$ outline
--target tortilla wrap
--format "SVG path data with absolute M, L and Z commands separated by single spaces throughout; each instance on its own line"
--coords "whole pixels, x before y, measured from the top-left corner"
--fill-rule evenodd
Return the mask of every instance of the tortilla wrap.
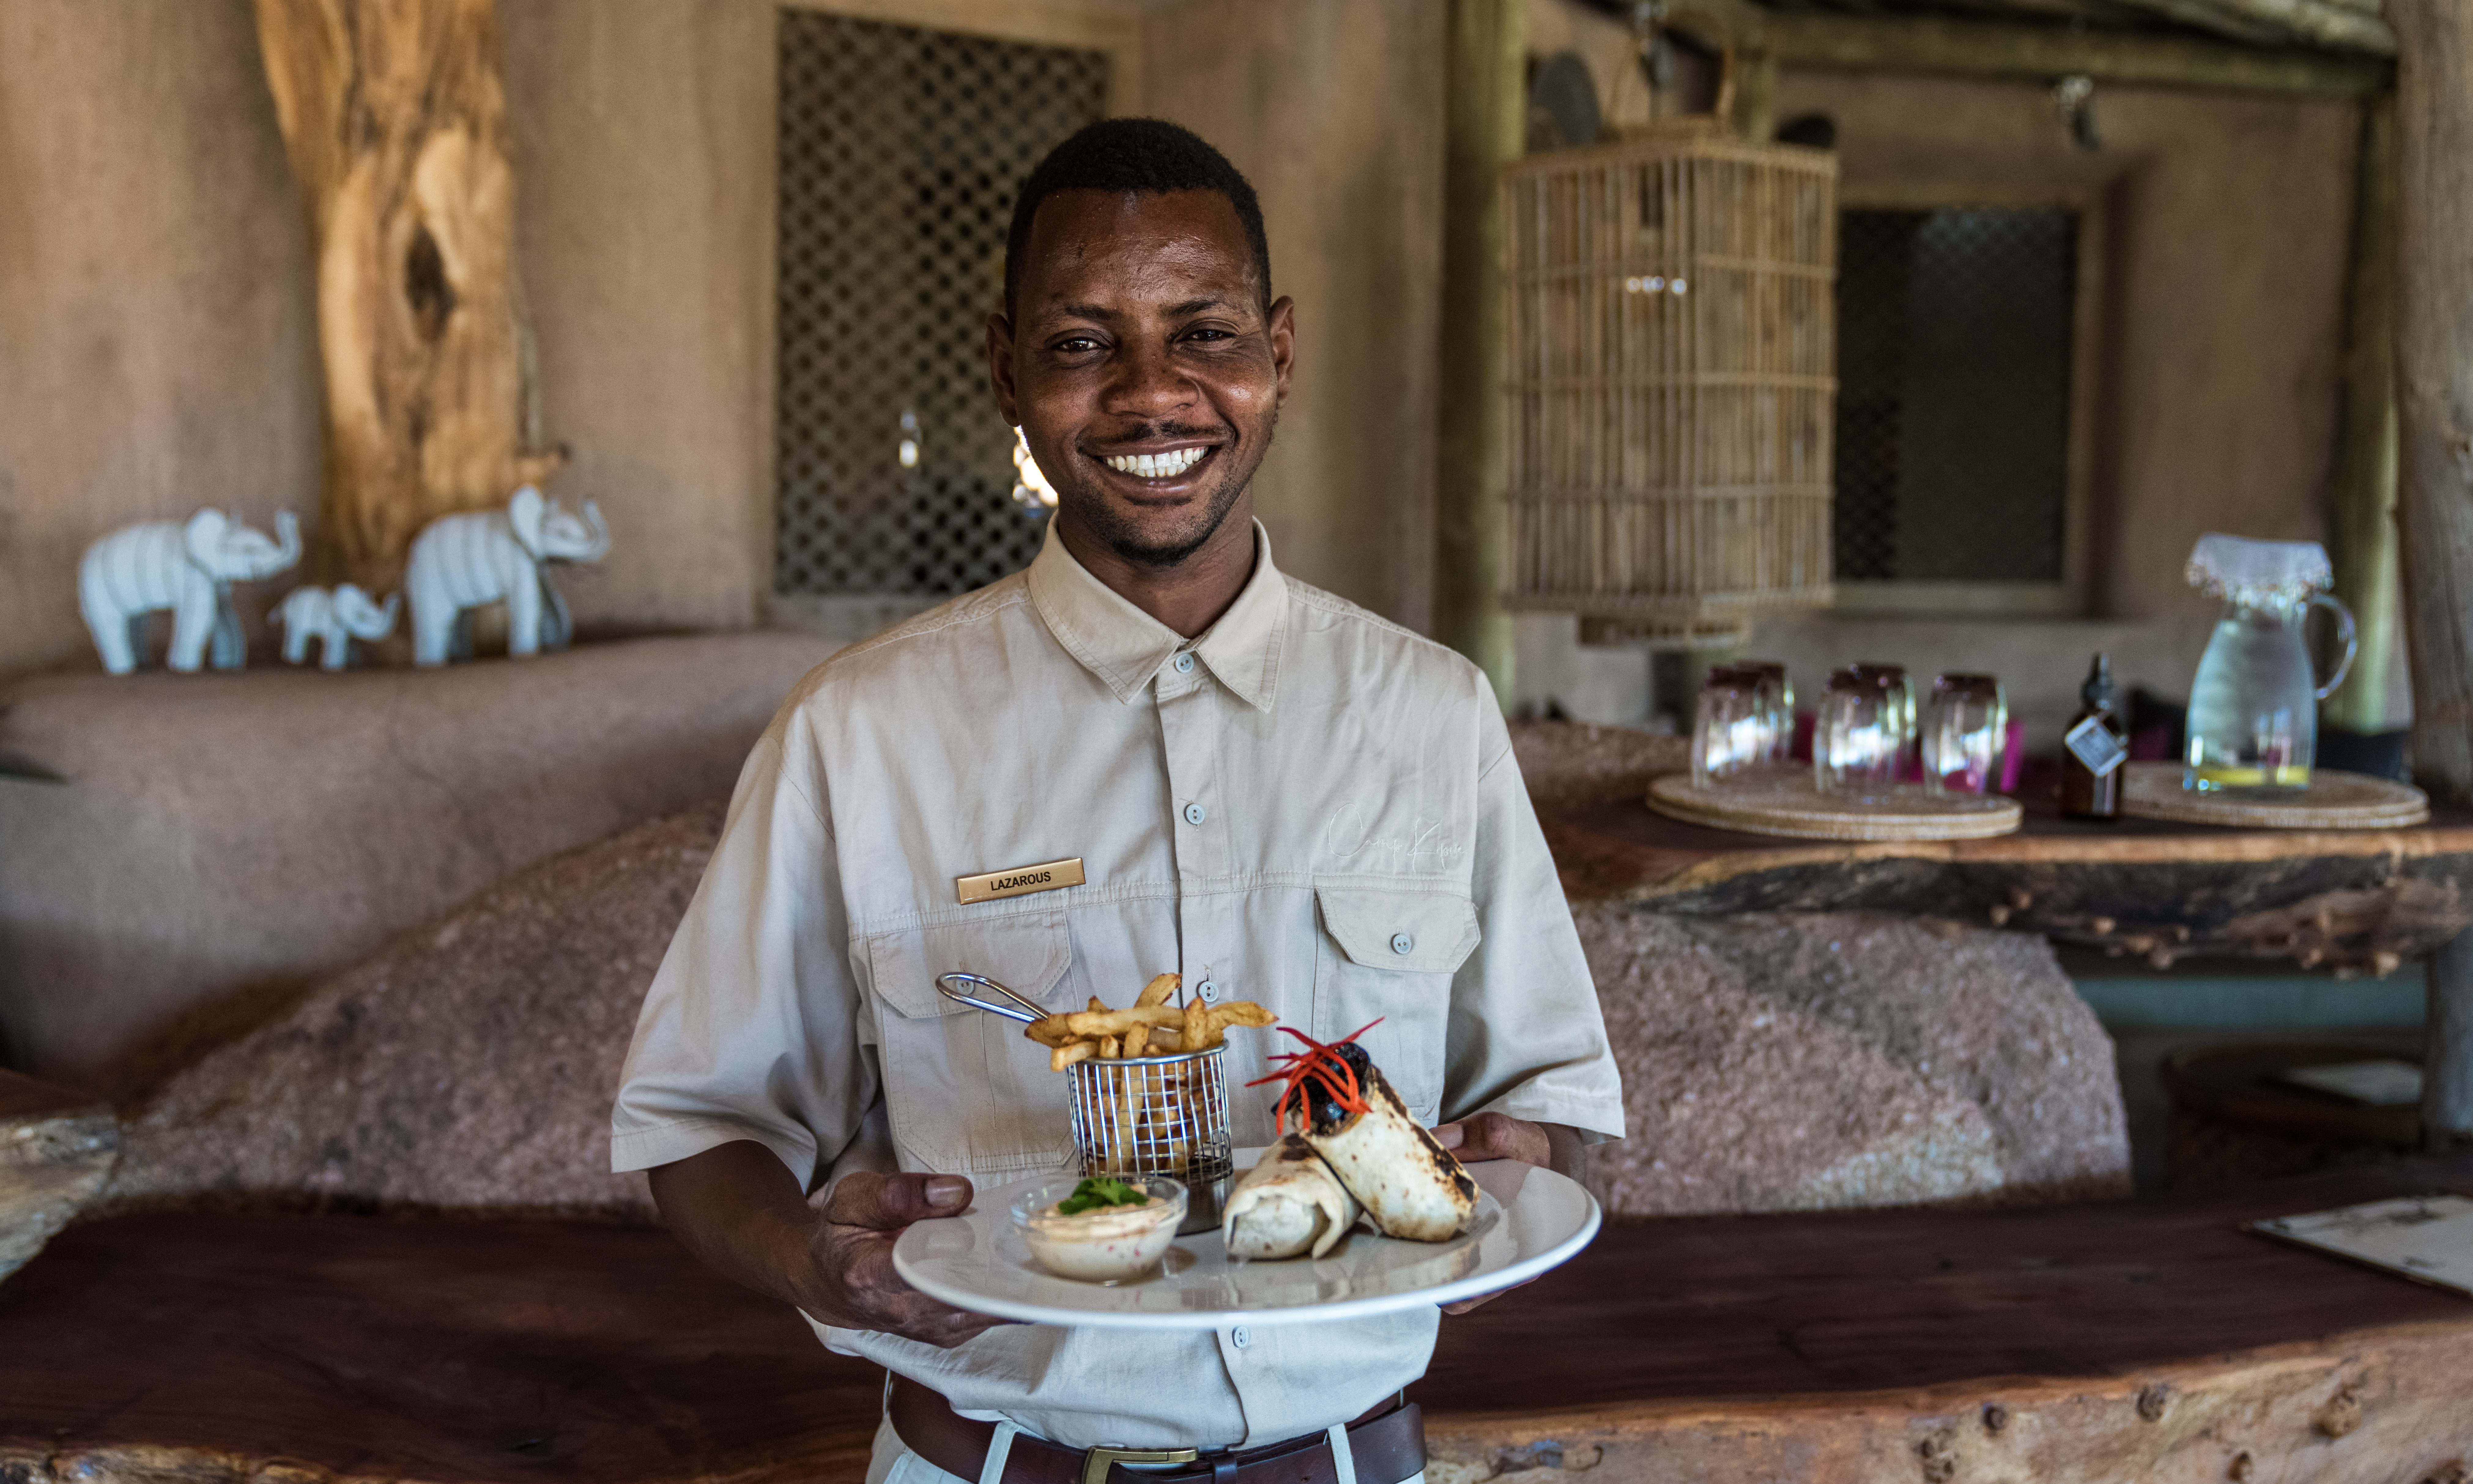
M 1333 1048 L 1353 1069 L 1367 1111 L 1359 1114 L 1341 1107 L 1316 1072 L 1305 1081 L 1311 1124 L 1303 1134 L 1383 1234 L 1415 1240 L 1443 1241 L 1467 1230 L 1474 1218 L 1477 1188 L 1456 1158 L 1409 1113 L 1405 1104 L 1359 1046 L 1345 1042 Z
M 1223 1235 L 1226 1252 L 1232 1257 L 1250 1259 L 1288 1258 L 1307 1253 L 1319 1259 L 1357 1221 L 1361 1209 L 1339 1180 L 1299 1135 L 1289 1134 L 1266 1150 L 1260 1162 L 1236 1182 L 1224 1208 Z

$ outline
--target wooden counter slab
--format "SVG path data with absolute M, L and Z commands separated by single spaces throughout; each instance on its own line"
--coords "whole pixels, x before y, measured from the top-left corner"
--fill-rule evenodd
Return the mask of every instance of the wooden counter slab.
M 1427 1406 L 1439 1484 L 1560 1460 L 1597 1484 L 1688 1478 L 1878 1480 L 2360 1480 L 2465 1484 L 2449 1467 L 2473 1458 L 2473 1301 L 2241 1233 L 2245 1220 L 2443 1188 L 2473 1190 L 2473 1156 L 2358 1168 L 2207 1195 L 1999 1212 L 1893 1211 L 1813 1217 L 1698 1218 L 1609 1228 L 1577 1262 L 1465 1319 L 1448 1321 L 1429 1377 L 1410 1392 Z
M 1592 1484 L 1660 1478 L 2352 1480 L 2413 1484 L 2473 1451 L 2473 1302 L 2242 1234 L 2240 1220 L 2439 1187 L 2473 1189 L 2473 1157 L 2354 1169 L 2213 1196 L 2011 1211 L 1698 1219 L 1612 1228 L 1573 1265 L 1467 1317 L 1447 1320 L 1431 1373 L 1413 1392 L 1428 1408 L 1438 1458 L 1429 1484 L 1465 1484 L 1511 1466 L 1596 1464 Z M 795 1317 L 704 1272 L 659 1231 L 565 1225 L 226 1214 L 131 1217 L 72 1228 L 0 1292 L 0 1476 L 15 1484 L 226 1484 L 326 1481 L 666 1480 L 747 1484 L 859 1478 L 877 1416 L 880 1372 L 823 1351 Z
M 1687 825 L 1627 801 L 1541 811 L 1541 821 L 1573 901 L 1617 901 L 1681 915 L 1870 910 L 1933 916 L 2010 927 L 2166 963 L 2193 953 L 2287 957 L 2302 964 L 2383 972 L 2473 926 L 2473 812 L 2440 810 L 2430 825 L 2400 829 L 2315 831 L 2240 830 L 2136 820 L 2099 825 L 2062 819 L 2047 804 L 2031 802 L 2018 834 L 1979 841 L 1854 844 L 1793 841 Z

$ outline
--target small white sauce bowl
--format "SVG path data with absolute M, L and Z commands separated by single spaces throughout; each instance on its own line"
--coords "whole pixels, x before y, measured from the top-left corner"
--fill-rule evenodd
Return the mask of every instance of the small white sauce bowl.
M 1140 1277 L 1159 1267 L 1187 1210 L 1188 1191 L 1179 1182 L 1163 1177 L 1122 1177 L 1123 1183 L 1152 1198 L 1153 1204 L 1140 1209 L 1058 1216 L 1052 1208 L 1071 1195 L 1083 1177 L 1068 1176 L 1041 1183 L 1018 1195 L 1011 1204 L 1012 1219 L 1040 1266 L 1060 1277 L 1110 1285 Z

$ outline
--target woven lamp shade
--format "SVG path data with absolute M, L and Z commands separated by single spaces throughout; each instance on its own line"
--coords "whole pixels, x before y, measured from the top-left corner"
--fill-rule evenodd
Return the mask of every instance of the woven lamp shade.
M 1503 177 L 1509 435 L 1510 609 L 1578 612 L 1589 640 L 1681 647 L 1727 641 L 1758 611 L 1830 604 L 1837 160 L 1826 151 L 1745 142 L 1704 120 L 1670 123 L 1605 146 L 1540 155 L 1506 167 Z

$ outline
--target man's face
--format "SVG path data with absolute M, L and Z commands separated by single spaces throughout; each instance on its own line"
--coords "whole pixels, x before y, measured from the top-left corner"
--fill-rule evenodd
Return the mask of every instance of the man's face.
M 1236 506 L 1267 448 L 1290 379 L 1292 306 L 1284 299 L 1265 311 L 1244 233 L 1232 203 L 1217 192 L 1123 193 L 1069 191 L 1051 196 L 1037 208 L 1017 293 L 1016 317 L 992 316 L 987 335 L 991 368 L 1002 414 L 1023 429 L 1029 447 L 1059 495 L 1059 520 L 1077 526 L 1127 561 L 1155 568 L 1173 567 L 1208 542 Z

